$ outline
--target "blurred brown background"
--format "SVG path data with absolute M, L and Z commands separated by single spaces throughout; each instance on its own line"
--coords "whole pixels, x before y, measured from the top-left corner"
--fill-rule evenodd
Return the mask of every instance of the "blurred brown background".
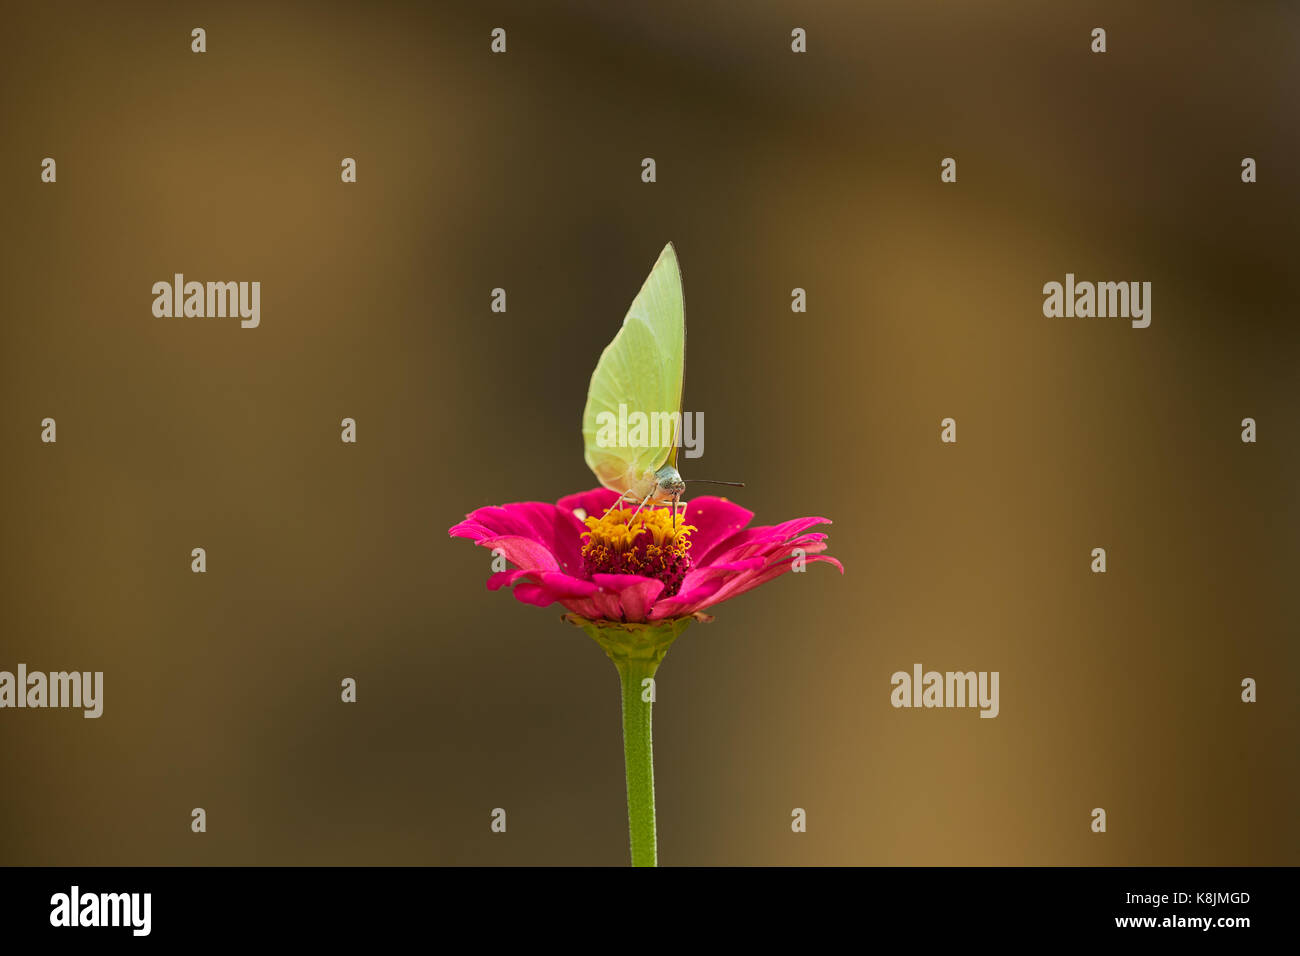
M 0 711 L 0 859 L 17 864 L 625 864 L 627 836 L 616 673 L 594 643 L 547 611 L 484 590 L 490 555 L 445 531 L 473 507 L 590 488 L 578 427 L 590 370 L 665 241 L 681 256 L 691 339 L 686 408 L 706 413 L 705 456 L 686 475 L 748 480 L 739 497 L 765 523 L 823 513 L 847 575 L 818 565 L 719 607 L 717 623 L 688 630 L 660 671 L 655 723 L 661 861 L 668 864 L 1231 864 L 1300 862 L 1296 611 L 1297 532 L 1296 129 L 1300 11 L 1288 4 L 847 2 L 820 4 L 277 4 L 27 5 L 10 13 L 0 43 L 5 109 L 3 270 L 0 669 L 105 671 L 103 718 L 56 710 Z M 889 675 L 912 666 L 1001 671 L 1001 712 L 891 709 Z M 180 271 L 193 280 L 261 280 L 262 324 L 152 317 L 151 285 Z M 1072 271 L 1081 279 L 1152 281 L 1152 327 L 1115 319 L 1045 319 L 1041 286 Z M 1259 703 L 1239 702 L 1241 677 L 1259 680 Z M 1109 573 L 1089 573 L 1091 548 L 1107 548 Z M 339 703 L 342 677 L 358 679 L 358 704 Z M 1109 53 L 1089 52 L 1092 27 L 1107 28 Z M 958 420 L 957 445 L 939 443 L 943 416 Z M 790 314 L 794 286 L 808 289 L 808 315 Z M 1243 156 L 1258 159 L 1259 183 L 1240 183 Z M 958 159 L 958 184 L 939 183 L 944 156 Z M 342 417 L 358 420 L 358 444 L 339 442 Z M 508 834 L 489 833 L 492 808 L 508 810 Z M 1258 445 L 1239 441 L 1244 416 L 1259 421 Z M 508 29 L 508 54 L 488 52 L 495 26 Z M 42 157 L 57 158 L 58 184 L 40 183 Z M 342 157 L 358 159 L 357 184 L 339 182 Z M 39 442 L 43 417 L 58 419 L 58 444 Z M 191 548 L 207 548 L 208 573 L 190 573 Z M 806 56 L 788 48 L 794 26 L 809 31 Z M 1109 833 L 1089 832 L 1095 806 L 1107 808 Z M 794 806 L 808 810 L 808 833 L 789 832 Z M 658 183 L 640 183 L 643 156 L 657 159 Z M 508 289 L 507 314 L 488 310 L 495 286 Z M 208 810 L 208 833 L 190 833 L 194 806 Z M 194 26 L 207 29 L 207 54 L 189 52 Z

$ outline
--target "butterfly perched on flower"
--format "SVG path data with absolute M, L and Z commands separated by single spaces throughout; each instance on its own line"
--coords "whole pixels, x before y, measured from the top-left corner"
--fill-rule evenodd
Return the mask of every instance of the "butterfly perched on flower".
M 674 245 L 667 243 L 626 313 L 620 330 L 602 352 L 592 376 L 582 422 L 585 460 L 602 487 L 562 498 L 558 503 L 528 502 L 480 508 L 449 532 L 501 552 L 516 568 L 497 571 L 487 580 L 490 590 L 512 585 L 516 599 L 543 607 L 557 602 L 584 619 L 629 623 L 681 619 L 813 561 L 827 561 L 843 571 L 837 560 L 824 555 L 826 534 L 809 530 L 829 520 L 818 517 L 796 519 L 775 526 L 748 527 L 754 514 L 724 498 L 706 496 L 681 502 L 686 483 L 678 470 L 686 335 L 682 280 Z M 639 415 L 656 428 L 624 441 L 617 426 L 622 416 Z

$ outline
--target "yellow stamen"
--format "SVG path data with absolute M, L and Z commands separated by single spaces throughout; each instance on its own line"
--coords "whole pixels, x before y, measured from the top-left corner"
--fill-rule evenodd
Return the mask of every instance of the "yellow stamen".
M 677 593 L 689 565 L 690 534 L 696 527 L 674 522 L 671 510 L 645 507 L 638 512 L 633 509 L 613 509 L 600 518 L 588 517 L 584 521 L 589 530 L 582 533 L 582 556 L 588 573 L 617 573 L 636 574 L 657 578 L 665 583 L 664 597 Z

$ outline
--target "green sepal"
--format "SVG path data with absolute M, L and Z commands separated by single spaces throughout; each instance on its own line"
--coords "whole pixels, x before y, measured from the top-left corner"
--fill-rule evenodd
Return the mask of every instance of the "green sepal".
M 598 643 L 616 665 L 623 661 L 648 661 L 656 668 L 663 659 L 672 643 L 681 635 L 689 624 L 698 619 L 705 620 L 704 616 L 679 618 L 649 623 L 628 623 L 603 620 L 589 620 L 575 614 L 565 614 L 563 619 L 581 628 Z

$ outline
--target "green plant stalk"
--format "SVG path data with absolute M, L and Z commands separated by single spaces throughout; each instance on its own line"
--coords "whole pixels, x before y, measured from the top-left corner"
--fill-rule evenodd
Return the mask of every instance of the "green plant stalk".
M 569 613 L 565 619 L 582 629 L 598 643 L 614 663 L 619 674 L 621 690 L 626 785 L 632 866 L 657 866 L 657 845 L 651 719 L 654 685 L 645 681 L 652 680 L 669 647 L 693 620 L 709 620 L 704 615 L 643 624 L 590 620 Z
M 622 717 L 631 857 L 632 866 L 657 866 L 657 846 L 652 734 L 652 702 L 649 698 L 651 685 L 642 685 L 645 679 L 652 679 L 658 667 L 658 661 L 632 658 L 615 661 L 622 688 Z

